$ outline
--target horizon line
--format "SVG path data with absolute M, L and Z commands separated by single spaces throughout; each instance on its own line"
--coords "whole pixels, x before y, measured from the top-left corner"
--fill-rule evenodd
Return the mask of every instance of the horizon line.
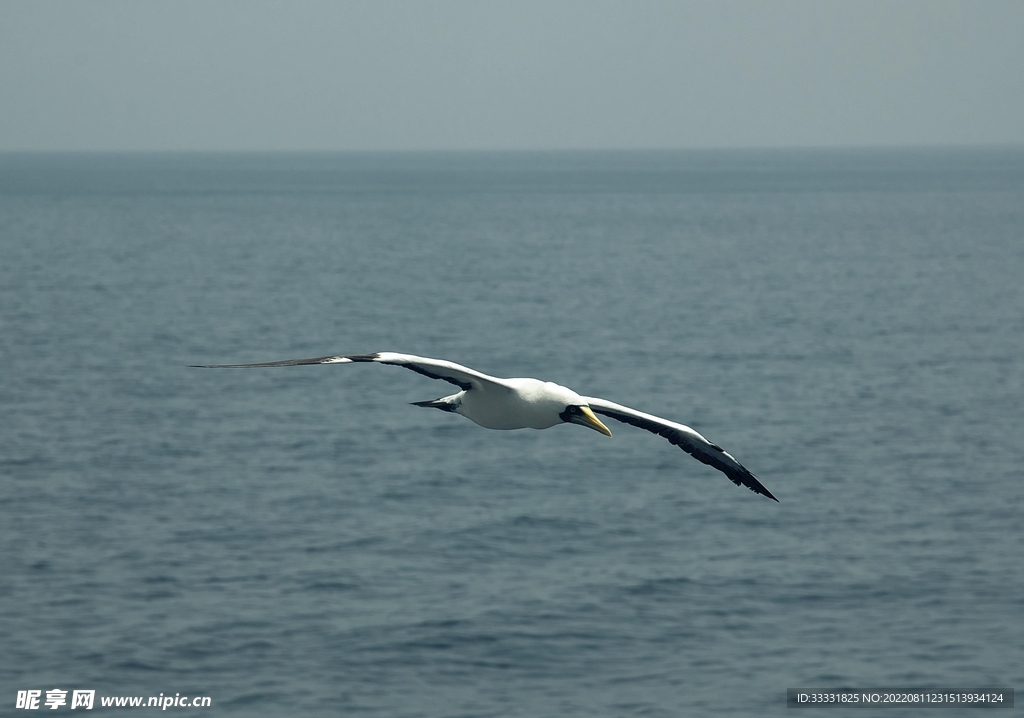
M 906 143 L 876 144 L 736 145 L 673 147 L 584 147 L 562 148 L 553 147 L 521 148 L 383 148 L 361 149 L 328 149 L 318 148 L 296 149 L 119 149 L 106 148 L 100 149 L 12 149 L 0 148 L 0 155 L 175 155 L 195 154 L 216 155 L 291 155 L 422 154 L 556 154 L 645 153 L 735 152 L 806 151 L 951 150 L 1024 150 L 1024 142 L 986 142 L 982 143 Z

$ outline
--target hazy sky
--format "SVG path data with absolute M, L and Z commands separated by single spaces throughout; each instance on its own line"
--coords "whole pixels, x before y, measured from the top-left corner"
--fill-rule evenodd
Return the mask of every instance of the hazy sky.
M 857 2 L 743 0 L 691 2 L 565 0 L 446 2 L 305 2 L 0 0 L 0 150 L 320 150 L 629 148 L 1024 143 L 1024 0 Z

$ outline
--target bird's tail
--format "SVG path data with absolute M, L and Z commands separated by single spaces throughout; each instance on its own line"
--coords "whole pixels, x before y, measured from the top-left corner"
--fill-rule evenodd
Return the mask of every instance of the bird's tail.
M 457 395 L 426 401 L 416 402 L 412 402 L 411 405 L 422 407 L 433 408 L 448 412 L 455 412 L 459 404 L 456 400 Z

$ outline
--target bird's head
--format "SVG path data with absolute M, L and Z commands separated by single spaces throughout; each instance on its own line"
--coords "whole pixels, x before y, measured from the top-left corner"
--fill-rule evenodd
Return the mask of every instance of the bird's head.
M 545 428 L 556 424 L 558 420 L 568 423 L 578 424 L 595 430 L 607 436 L 612 436 L 611 432 L 597 417 L 588 405 L 587 398 L 566 387 L 550 382 L 543 382 L 533 379 L 516 379 L 511 381 L 515 382 L 520 395 L 539 409 L 543 419 L 542 424 L 532 425 L 536 428 Z
M 566 407 L 559 415 L 564 422 L 577 424 L 591 428 L 607 436 L 611 437 L 612 433 L 597 417 L 586 403 L 570 403 Z

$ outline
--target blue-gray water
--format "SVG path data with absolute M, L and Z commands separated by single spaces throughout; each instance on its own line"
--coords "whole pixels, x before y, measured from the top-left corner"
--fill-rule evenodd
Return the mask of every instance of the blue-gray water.
M 1024 674 L 1024 151 L 973 151 L 746 152 L 493 155 L 182 156 L 5 155 L 0 160 L 0 703 L 12 710 L 17 689 L 95 689 L 98 695 L 197 694 L 213 698 L 204 716 L 783 716 L 787 686 L 1022 687 Z M 521 432 L 488 432 L 457 416 L 407 405 L 449 393 L 449 386 L 394 367 L 358 365 L 222 371 L 190 369 L 189 364 L 258 361 L 380 349 L 443 357 L 501 376 L 537 376 L 691 425 L 737 457 L 781 499 L 779 505 L 736 486 L 658 437 L 617 423 L 613 440 L 576 426 Z

